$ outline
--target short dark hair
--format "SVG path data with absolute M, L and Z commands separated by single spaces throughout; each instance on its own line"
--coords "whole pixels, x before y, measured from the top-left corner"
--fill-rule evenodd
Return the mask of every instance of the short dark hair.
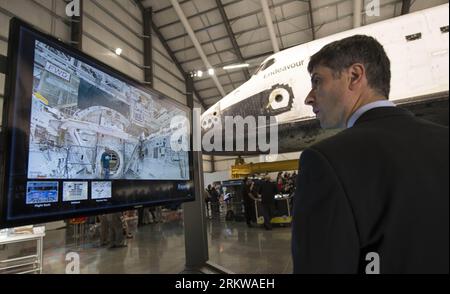
M 322 65 L 328 67 L 335 73 L 339 74 L 345 69 L 356 63 L 360 63 L 364 65 L 369 86 L 389 99 L 391 74 L 390 67 L 390 61 L 383 47 L 375 38 L 364 35 L 355 35 L 331 43 L 322 48 L 320 51 L 311 56 L 308 66 L 308 70 L 311 74 L 315 66 Z

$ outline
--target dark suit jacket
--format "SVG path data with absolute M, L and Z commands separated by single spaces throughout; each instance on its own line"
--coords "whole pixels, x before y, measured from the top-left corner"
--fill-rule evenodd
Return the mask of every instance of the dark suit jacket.
M 259 192 L 261 195 L 261 201 L 263 205 L 269 205 L 274 204 L 275 199 L 274 196 L 276 195 L 278 191 L 276 186 L 275 183 L 270 182 L 265 180 L 261 184 L 259 188 Z
M 449 129 L 414 117 L 409 111 L 395 107 L 383 107 L 370 110 L 361 116 L 353 127 L 318 143 L 303 152 L 300 159 L 296 193 L 294 200 L 294 211 L 292 244 L 294 273 L 365 273 L 369 262 L 371 269 L 373 259 L 366 261 L 367 253 L 376 252 L 379 257 L 380 273 L 449 273 Z

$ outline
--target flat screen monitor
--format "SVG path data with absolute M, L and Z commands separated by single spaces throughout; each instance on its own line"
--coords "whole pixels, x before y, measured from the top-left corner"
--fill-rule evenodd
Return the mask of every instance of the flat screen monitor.
M 53 37 L 43 33 L 15 17 L 10 24 L 8 60 L 2 130 L 4 150 L 2 163 L 1 226 L 4 227 L 99 214 L 138 207 L 194 200 L 192 157 L 190 150 L 191 140 L 189 108 L 158 92 L 147 88 L 135 80 Z

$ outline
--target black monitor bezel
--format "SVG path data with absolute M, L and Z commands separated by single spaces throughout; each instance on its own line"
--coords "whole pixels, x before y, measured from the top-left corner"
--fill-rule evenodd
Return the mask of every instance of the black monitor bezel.
M 1 139 L 2 151 L 0 163 L 1 172 L 0 177 L 1 184 L 0 187 L 0 228 L 10 227 L 68 219 L 76 217 L 96 215 L 115 212 L 144 207 L 184 202 L 190 202 L 195 200 L 195 194 L 192 188 L 191 190 L 193 197 L 131 204 L 118 207 L 106 208 L 100 208 L 94 211 L 86 211 L 69 213 L 65 213 L 60 215 L 40 216 L 24 219 L 8 219 L 8 196 L 9 180 L 10 176 L 9 169 L 13 163 L 10 159 L 11 153 L 13 121 L 15 117 L 13 100 L 16 93 L 15 85 L 18 72 L 18 67 L 20 33 L 23 28 L 28 30 L 39 37 L 54 43 L 84 60 L 90 61 L 98 68 L 129 84 L 161 99 L 168 99 L 169 102 L 186 111 L 189 121 L 192 122 L 192 115 L 189 107 L 173 99 L 154 89 L 150 89 L 137 80 L 126 74 L 69 45 L 54 37 L 43 32 L 32 25 L 14 16 L 10 21 L 7 63 L 7 70 L 5 80 L 5 85 Z M 194 184 L 194 172 L 193 153 L 189 150 L 189 180 L 183 181 Z M 192 140 L 193 136 L 191 127 L 190 132 L 190 150 L 192 150 Z

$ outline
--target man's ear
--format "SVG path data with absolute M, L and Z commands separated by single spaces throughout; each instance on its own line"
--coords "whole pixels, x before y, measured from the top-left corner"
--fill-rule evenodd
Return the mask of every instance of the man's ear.
M 364 65 L 360 63 L 356 63 L 352 65 L 351 65 L 348 70 L 349 78 L 349 88 L 350 90 L 354 90 L 360 87 L 366 75 Z

